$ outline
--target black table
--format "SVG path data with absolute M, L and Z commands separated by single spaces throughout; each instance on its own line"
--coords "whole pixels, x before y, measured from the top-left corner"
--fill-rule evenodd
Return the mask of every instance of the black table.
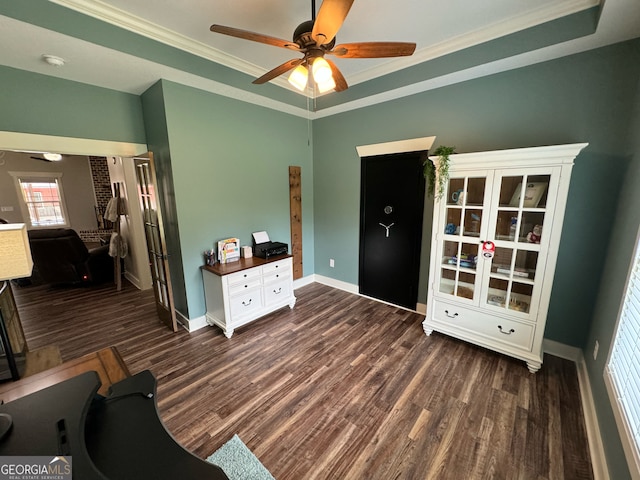
M 196 479 L 229 480 L 220 468 L 195 456 L 178 444 L 164 426 L 157 413 L 156 394 L 156 381 L 151 372 L 144 371 L 114 384 L 106 397 L 96 394 L 101 384 L 97 372 L 87 372 L 60 383 L 0 406 L 0 413 L 9 413 L 13 421 L 12 430 L 0 442 L 0 456 L 18 455 L 41 456 L 72 456 L 73 478 L 83 480 L 172 479 Z

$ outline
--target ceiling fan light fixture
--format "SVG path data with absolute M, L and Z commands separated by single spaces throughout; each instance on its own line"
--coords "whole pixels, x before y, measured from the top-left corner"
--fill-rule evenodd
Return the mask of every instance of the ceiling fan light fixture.
M 289 83 L 299 90 L 304 91 L 307 85 L 308 79 L 308 69 L 303 65 L 298 65 L 291 73 L 288 78 Z
M 318 88 L 318 92 L 322 94 L 330 91 L 336 88 L 336 84 L 333 78 L 331 76 L 329 79 L 323 82 L 316 82 L 317 88 Z
M 314 80 L 318 85 L 326 82 L 332 79 L 332 70 L 328 62 L 322 57 L 318 57 L 313 61 L 312 68 L 312 72 Z
M 62 155 L 58 153 L 43 153 L 43 157 L 47 160 L 52 161 L 58 161 L 62 160 Z

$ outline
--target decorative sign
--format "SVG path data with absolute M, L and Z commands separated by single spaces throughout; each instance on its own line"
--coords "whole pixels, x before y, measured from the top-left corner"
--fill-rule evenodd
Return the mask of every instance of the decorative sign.
M 482 245 L 482 257 L 486 259 L 491 259 L 494 257 L 495 251 L 495 245 L 493 242 L 489 241 L 485 241 Z

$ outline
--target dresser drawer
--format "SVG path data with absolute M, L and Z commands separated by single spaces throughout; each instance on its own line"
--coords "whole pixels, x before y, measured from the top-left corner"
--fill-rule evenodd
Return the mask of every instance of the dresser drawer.
M 228 287 L 230 297 L 235 295 L 249 290 L 253 288 L 260 287 L 261 285 L 260 276 L 253 278 L 245 279 L 242 282 L 233 284 Z
M 285 279 L 277 282 L 270 283 L 264 287 L 265 299 L 265 304 L 269 305 L 282 300 L 289 300 L 290 298 L 291 292 L 290 288 L 291 284 L 289 280 Z
M 265 276 L 272 273 L 278 272 L 289 271 L 290 269 L 291 261 L 290 257 L 286 259 L 273 262 L 263 265 L 262 269 Z
M 457 329 L 463 330 L 469 333 L 478 335 L 488 339 L 530 350 L 532 346 L 534 326 L 517 322 L 507 319 L 434 300 L 433 316 L 435 321 Z
M 248 315 L 262 308 L 263 306 L 262 302 L 261 289 L 258 287 L 234 296 L 229 299 L 230 309 L 232 318 Z
M 278 270 L 269 272 L 264 274 L 263 279 L 263 283 L 266 285 L 271 283 L 289 279 L 291 276 L 290 270 Z
M 240 283 L 245 282 L 252 279 L 260 279 L 261 273 L 260 267 L 254 267 L 230 274 L 226 277 L 229 285 L 234 285 Z

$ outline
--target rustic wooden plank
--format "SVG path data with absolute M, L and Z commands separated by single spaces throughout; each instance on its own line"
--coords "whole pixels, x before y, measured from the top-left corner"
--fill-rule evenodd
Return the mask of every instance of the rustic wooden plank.
M 290 208 L 291 251 L 293 258 L 293 280 L 302 278 L 303 274 L 303 250 L 302 227 L 302 216 L 301 167 L 297 166 L 289 166 L 289 186 Z

